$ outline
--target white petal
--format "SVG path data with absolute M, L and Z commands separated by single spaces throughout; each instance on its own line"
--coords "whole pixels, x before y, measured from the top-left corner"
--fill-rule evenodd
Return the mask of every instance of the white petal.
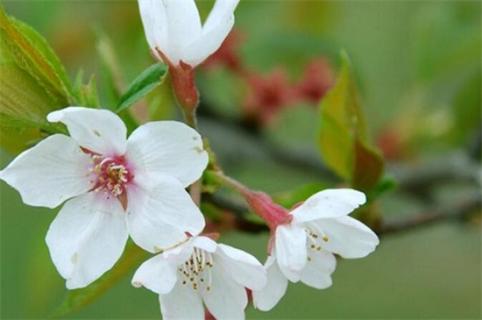
M 193 246 L 204 250 L 211 253 L 215 252 L 218 246 L 216 242 L 213 240 L 207 237 L 203 236 L 198 236 L 193 239 Z
M 133 286 L 138 287 L 143 286 L 158 294 L 166 294 L 171 291 L 176 283 L 177 279 L 176 269 L 175 265 L 171 265 L 168 260 L 166 260 L 162 254 L 153 257 L 142 264 L 136 271 L 132 280 Z
M 324 289 L 330 287 L 332 284 L 331 274 L 334 272 L 336 265 L 336 258 L 330 253 L 325 251 L 321 251 L 314 254 L 310 256 L 310 261 L 308 261 L 305 267 L 302 272 L 301 277 L 301 281 L 307 285 L 319 289 Z
M 64 109 L 52 112 L 47 117 L 49 122 L 63 122 L 67 127 L 71 137 L 79 143 L 79 145 L 89 150 L 107 156 L 124 155 L 126 147 L 126 128 L 123 122 L 117 115 L 110 111 L 106 110 L 78 107 L 69 107 Z
M 194 0 L 162 0 L 165 6 L 168 26 L 169 41 L 168 52 L 166 53 L 174 64 L 178 64 L 178 60 L 182 58 L 183 49 L 194 39 L 198 38 L 201 34 L 201 22 L 198 10 Z
M 67 288 L 72 289 L 84 287 L 100 277 L 105 272 L 109 270 L 121 256 L 128 236 L 125 220 L 125 214 L 119 201 L 113 198 L 107 199 L 100 193 L 91 192 L 70 200 L 66 203 L 50 226 L 46 237 L 46 241 L 49 248 L 51 257 L 60 274 L 67 280 Z
M 248 302 L 245 288 L 234 281 L 229 273 L 222 269 L 215 259 L 215 264 L 212 270 L 212 274 L 211 291 L 203 291 L 203 298 L 207 308 L 216 319 L 230 319 L 228 320 L 244 319 L 244 310 Z
M 265 264 L 265 267 L 267 271 L 267 284 L 262 290 L 258 291 L 252 291 L 253 297 L 253 305 L 258 309 L 264 311 L 268 311 L 272 309 L 281 299 L 284 295 L 287 289 L 288 281 L 286 277 L 282 274 L 274 257 L 273 256 L 269 256 Z
M 366 199 L 365 195 L 361 192 L 351 189 L 328 189 L 317 193 L 309 198 L 301 205 L 291 212 L 293 216 L 295 223 L 300 223 L 325 218 L 330 218 L 346 216 L 359 206 L 365 203 Z
M 367 226 L 355 219 L 350 217 L 339 217 L 341 218 L 329 219 L 325 219 L 318 221 L 312 223 L 322 232 L 328 237 L 328 241 L 324 242 L 323 249 L 336 253 L 345 258 L 359 258 L 364 257 L 374 251 L 379 242 L 377 235 L 369 228 Z
M 185 49 L 183 56 L 183 60 L 192 66 L 195 66 L 201 63 L 209 56 L 215 52 L 221 45 L 231 30 L 234 23 L 234 11 L 239 1 L 240 0 L 217 0 L 203 27 L 201 35 L 199 38 L 190 38 L 194 39 Z
M 283 275 L 291 282 L 295 283 L 299 282 L 301 278 L 301 274 L 302 270 L 293 270 L 284 265 L 282 265 L 278 263 L 278 267 Z
M 276 257 L 282 271 L 286 269 L 290 271 L 298 271 L 302 270 L 306 263 L 307 259 L 306 238 L 306 234 L 304 229 L 300 227 L 292 225 L 282 225 L 277 227 L 275 236 L 275 240 L 276 252 L 275 250 Z M 285 274 L 289 278 L 290 280 L 290 274 Z
M 219 248 L 216 255 L 224 270 L 230 273 L 232 278 L 239 284 L 247 288 L 254 290 L 260 290 L 265 286 L 267 281 L 266 277 L 266 273 L 261 263 L 253 256 L 241 250 L 223 244 L 219 244 L 218 247 Z
M 201 298 L 198 293 L 193 290 L 190 286 L 183 285 L 178 283 L 170 293 L 159 296 L 160 303 L 161 307 L 162 317 L 165 320 L 204 320 L 204 310 Z
M 147 188 L 140 186 L 131 186 L 128 191 L 128 212 L 127 221 L 130 234 L 135 243 L 147 251 L 154 253 L 160 252 L 179 244 L 187 239 L 186 231 L 192 235 L 196 235 L 200 233 L 204 227 L 205 223 L 204 218 L 198 208 L 194 203 L 189 195 L 178 181 L 172 178 L 166 178 L 155 186 Z
M 162 50 L 168 46 L 168 31 L 166 11 L 162 0 L 138 0 L 139 7 L 142 20 L 147 40 L 151 49 L 155 49 L 156 47 Z
M 193 252 L 193 238 L 189 238 L 182 242 L 182 243 L 171 248 L 163 252 L 163 257 L 172 264 L 177 265 L 184 263 L 192 254 Z
M 93 186 L 89 178 L 89 167 L 92 163 L 91 158 L 82 152 L 78 144 L 68 136 L 57 134 L 49 137 L 45 139 L 32 148 L 25 151 L 10 163 L 9 166 L 0 172 L 0 178 L 19 191 L 24 203 L 34 206 L 42 206 L 53 208 L 70 198 L 86 192 Z
M 208 157 L 207 153 L 203 148 L 202 138 L 195 130 L 180 122 L 172 121 L 160 121 L 148 123 L 136 129 L 128 139 L 127 158 L 134 164 L 136 176 L 141 175 L 143 180 L 154 180 L 165 175 L 172 176 L 178 179 L 185 187 L 191 184 L 200 178 L 208 162 Z

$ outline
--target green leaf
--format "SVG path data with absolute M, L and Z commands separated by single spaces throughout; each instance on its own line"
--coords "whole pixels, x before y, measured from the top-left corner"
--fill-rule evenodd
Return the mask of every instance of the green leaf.
M 16 65 L 24 70 L 37 80 L 42 87 L 55 99 L 66 104 L 72 96 L 71 86 L 66 73 L 59 59 L 43 37 L 32 28 L 24 23 L 6 15 L 4 10 L 0 5 L 0 32 L 2 36 L 2 45 L 6 47 L 10 54 L 10 58 Z M 0 61 L 4 62 L 3 57 Z
M 85 85 L 83 82 L 83 71 L 81 70 L 77 75 L 76 80 L 74 86 L 74 92 L 76 104 L 86 107 L 96 108 L 100 107 L 99 97 L 97 91 L 97 84 L 96 79 L 94 75 L 91 76 L 89 80 Z
M 120 112 L 128 108 L 146 95 L 163 82 L 164 78 L 167 73 L 167 68 L 165 64 L 158 63 L 151 66 L 141 73 L 129 86 L 126 93 L 121 97 L 116 112 Z
M 66 297 L 57 309 L 52 313 L 52 317 L 56 318 L 63 317 L 79 310 L 94 301 L 116 284 L 143 261 L 147 258 L 147 253 L 135 245 L 131 242 L 129 242 L 123 255 L 114 267 L 99 279 L 87 287 L 82 289 L 72 290 L 68 292 Z
M 31 141 L 38 139 L 42 136 L 42 131 L 50 133 L 59 132 L 59 126 L 53 125 L 46 120 L 46 116 L 51 110 L 51 106 L 56 104 L 50 97 L 27 72 L 12 64 L 0 64 L 0 145 L 11 153 L 18 153 L 31 145 Z
M 106 105 L 114 111 L 116 109 L 118 102 L 125 87 L 125 82 L 117 55 L 111 40 L 106 34 L 99 30 L 97 33 L 98 37 L 96 47 L 100 62 L 100 84 L 106 99 L 107 103 Z
M 62 127 L 48 123 L 46 117 L 49 112 L 67 106 L 72 98 L 71 91 L 71 85 L 61 63 L 47 43 L 39 34 L 30 27 L 19 21 L 6 15 L 2 7 L 0 5 L 0 146 L 11 152 L 19 152 L 24 149 L 43 136 L 43 132 L 51 133 L 63 131 Z
M 350 182 L 353 187 L 366 191 L 375 186 L 383 174 L 384 163 L 379 151 L 368 141 L 365 121 L 355 81 L 352 75 L 349 58 L 346 54 L 342 54 L 342 66 L 335 85 L 328 93 L 321 103 L 321 116 L 319 138 L 321 154 L 326 164 L 341 177 Z
M 397 187 L 397 181 L 391 176 L 386 175 L 388 176 L 384 176 L 370 192 L 368 195 L 369 200 L 378 198 L 378 197 L 387 192 L 391 191 Z

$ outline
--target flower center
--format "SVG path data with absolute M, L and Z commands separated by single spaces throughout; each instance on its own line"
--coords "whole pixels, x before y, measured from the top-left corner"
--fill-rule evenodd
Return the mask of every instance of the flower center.
M 108 157 L 104 158 L 98 155 L 93 155 L 92 157 L 94 164 L 92 170 L 95 176 L 95 182 L 94 191 L 103 191 L 108 193 L 115 197 L 118 197 L 125 193 L 127 184 L 133 179 L 133 175 L 128 170 L 124 157 Z
M 312 261 L 311 260 L 310 254 L 318 252 L 322 250 L 323 241 L 324 242 L 328 242 L 329 240 L 328 236 L 327 236 L 323 233 L 318 231 L 314 231 L 313 229 L 307 227 L 305 230 L 308 239 L 307 244 L 309 250 L 308 253 L 308 258 L 307 256 L 308 261 Z
M 181 275 L 182 285 L 188 285 L 192 286 L 193 290 L 203 289 L 206 291 L 211 291 L 212 275 L 211 277 L 212 268 L 214 265 L 212 254 L 198 248 L 194 248 L 193 252 L 189 259 L 184 262 L 185 263 L 178 267 L 178 270 Z

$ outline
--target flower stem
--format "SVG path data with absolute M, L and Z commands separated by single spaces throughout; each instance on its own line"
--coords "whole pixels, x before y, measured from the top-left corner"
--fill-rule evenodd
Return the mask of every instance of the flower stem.
M 241 194 L 244 198 L 253 212 L 264 220 L 271 230 L 275 230 L 278 225 L 289 223 L 291 221 L 292 217 L 286 209 L 275 203 L 269 195 L 263 192 L 251 190 L 240 182 L 226 175 L 220 170 L 216 170 L 210 172 L 216 181 L 222 185 L 228 187 Z
M 244 196 L 252 192 L 249 188 L 233 178 L 230 177 L 225 175 L 221 170 L 212 170 L 214 171 L 210 171 L 211 177 L 213 177 L 218 183 L 227 187 L 239 193 Z
M 197 123 L 196 110 L 195 108 L 192 110 L 184 110 L 184 119 L 185 123 L 194 129 L 198 130 Z

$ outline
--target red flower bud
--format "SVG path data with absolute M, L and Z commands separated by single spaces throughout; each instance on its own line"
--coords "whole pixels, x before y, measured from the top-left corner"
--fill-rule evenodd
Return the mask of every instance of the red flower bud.
M 292 218 L 288 210 L 277 204 L 273 202 L 270 196 L 262 192 L 248 192 L 244 194 L 244 195 L 249 205 L 253 211 L 265 221 L 271 230 L 271 232 L 275 230 L 277 226 L 291 222 Z
M 334 77 L 333 72 L 328 62 L 323 58 L 319 58 L 310 62 L 305 69 L 302 78 L 296 88 L 297 96 L 301 99 L 310 102 L 314 104 L 318 104 L 334 82 Z
M 247 76 L 248 88 L 248 92 L 243 105 L 247 116 L 249 118 L 255 119 L 262 124 L 269 123 L 276 114 L 293 100 L 293 91 L 288 80 L 288 77 L 284 69 L 279 68 L 266 75 L 261 75 L 253 73 Z

